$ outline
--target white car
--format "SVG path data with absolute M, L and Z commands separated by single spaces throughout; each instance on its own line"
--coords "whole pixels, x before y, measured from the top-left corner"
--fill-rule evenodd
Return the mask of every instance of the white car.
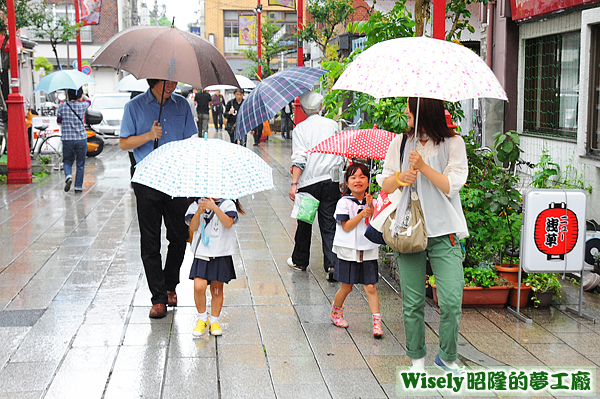
M 120 131 L 120 127 L 123 115 L 125 104 L 129 101 L 131 96 L 130 93 L 98 93 L 93 98 L 91 102 L 90 108 L 100 111 L 103 116 L 102 123 L 91 126 L 102 134 L 119 136 Z

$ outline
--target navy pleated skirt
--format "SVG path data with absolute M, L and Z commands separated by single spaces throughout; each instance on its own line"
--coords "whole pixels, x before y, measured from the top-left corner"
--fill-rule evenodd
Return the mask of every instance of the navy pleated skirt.
M 210 283 L 210 281 L 216 281 L 226 283 L 236 278 L 236 276 L 232 256 L 225 256 L 221 257 L 217 257 L 209 261 L 197 258 L 194 258 L 190 271 L 189 279 L 202 278 L 206 280 Z
M 378 265 L 377 260 L 368 260 L 361 263 L 358 262 L 348 261 L 337 259 L 333 275 L 334 279 L 340 282 L 348 284 L 376 284 L 379 278 L 378 271 Z

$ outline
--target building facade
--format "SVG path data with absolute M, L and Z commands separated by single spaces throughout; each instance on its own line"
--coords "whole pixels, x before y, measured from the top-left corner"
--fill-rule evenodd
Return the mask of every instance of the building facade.
M 541 2 L 534 0 L 497 1 L 492 11 L 493 41 L 490 64 L 507 92 L 509 101 L 503 104 L 492 106 L 491 119 L 496 121 L 488 126 L 486 137 L 488 144 L 491 140 L 491 135 L 497 131 L 517 130 L 521 136 L 522 160 L 537 164 L 543 155 L 559 166 L 560 177 L 574 183 L 592 187 L 592 194 L 588 196 L 587 219 L 600 220 L 600 153 L 600 1 L 575 0 L 567 2 L 556 0 Z M 531 182 L 535 171 L 527 168 L 520 171 L 525 187 Z
M 204 0 L 204 14 L 205 28 L 201 35 L 215 45 L 226 58 L 235 74 L 241 74 L 248 66 L 249 62 L 242 51 L 255 46 L 244 44 L 248 41 L 245 34 L 252 33 L 244 30 L 256 15 L 255 9 L 258 4 L 256 0 L 241 0 L 237 1 L 227 0 Z M 293 35 L 297 30 L 297 13 L 295 8 L 270 5 L 265 0 L 262 5 L 262 21 L 268 19 L 282 28 L 278 34 L 277 38 L 285 43 L 288 50 L 284 55 L 284 67 L 294 65 L 296 41 Z M 272 69 L 278 69 L 281 64 L 281 58 L 272 61 Z M 256 31 L 256 25 L 253 25 Z

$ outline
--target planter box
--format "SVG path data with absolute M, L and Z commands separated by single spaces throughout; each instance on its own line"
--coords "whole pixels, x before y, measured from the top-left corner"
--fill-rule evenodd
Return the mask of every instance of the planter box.
M 523 307 L 527 306 L 527 304 L 531 287 L 521 282 L 521 293 L 519 307 Z M 513 283 L 513 286 L 509 293 L 508 304 L 516 309 L 517 306 L 517 301 L 518 287 L 517 283 Z
M 503 265 L 496 265 L 497 273 L 499 277 L 504 278 L 511 283 L 518 283 L 518 276 L 519 266 L 511 266 L 506 263 L 501 264 Z
M 512 287 L 498 286 L 486 288 L 478 287 L 464 287 L 463 292 L 462 308 L 468 308 L 482 307 L 493 308 L 500 308 L 506 305 L 510 291 Z M 436 288 L 434 284 L 433 289 L 433 294 L 435 302 L 438 303 L 438 300 Z
M 538 308 L 542 308 L 549 307 L 551 303 L 553 295 L 554 294 L 550 291 L 547 291 L 543 292 L 539 292 L 535 295 L 540 302 L 537 306 Z M 535 307 L 535 304 L 532 298 L 534 294 L 531 290 L 530 301 L 531 305 Z

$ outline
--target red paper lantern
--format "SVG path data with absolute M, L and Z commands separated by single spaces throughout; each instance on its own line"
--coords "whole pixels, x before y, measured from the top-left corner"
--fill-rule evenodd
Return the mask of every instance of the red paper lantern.
M 565 202 L 549 204 L 549 208 L 541 212 L 537 217 L 535 225 L 534 236 L 535 243 L 539 251 L 547 255 L 547 260 L 564 260 L 564 256 L 574 248 L 577 242 L 579 229 L 578 228 L 578 219 L 574 212 L 567 208 Z

